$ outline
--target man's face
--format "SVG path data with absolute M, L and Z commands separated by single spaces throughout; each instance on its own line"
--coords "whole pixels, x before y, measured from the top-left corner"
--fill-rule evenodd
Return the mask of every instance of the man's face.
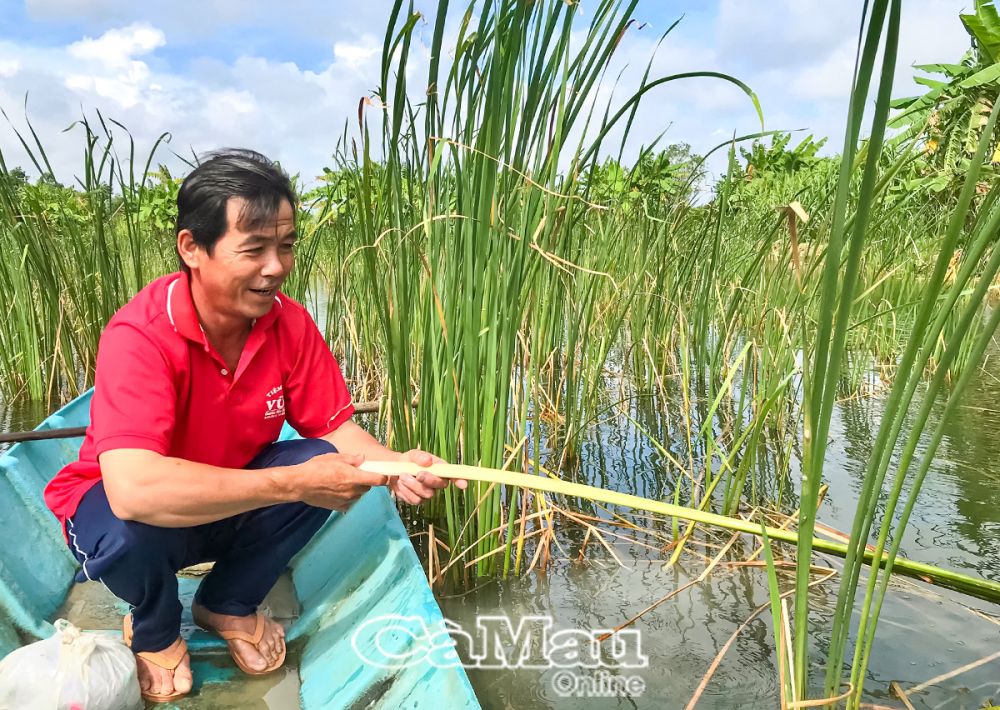
M 293 267 L 296 236 L 292 206 L 284 199 L 273 218 L 253 228 L 243 228 L 237 224 L 244 204 L 241 198 L 230 198 L 227 203 L 227 230 L 216 243 L 211 256 L 197 247 L 196 264 L 189 263 L 210 308 L 221 315 L 256 319 L 268 313 L 273 306 L 276 293 Z

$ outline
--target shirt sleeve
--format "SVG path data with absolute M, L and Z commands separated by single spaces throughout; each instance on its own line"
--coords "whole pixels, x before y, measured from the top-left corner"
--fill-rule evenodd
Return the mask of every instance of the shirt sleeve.
M 95 386 L 91 407 L 93 437 L 96 455 L 114 449 L 133 448 L 150 450 L 164 455 L 168 452 L 175 424 L 176 406 L 176 388 L 167 358 L 142 330 L 130 323 L 111 323 L 100 338 L 96 367 Z
M 306 314 L 305 331 L 296 361 L 285 384 L 284 393 L 287 420 L 302 437 L 315 438 L 325 436 L 350 419 L 354 412 L 350 394 L 340 368 L 314 321 Z

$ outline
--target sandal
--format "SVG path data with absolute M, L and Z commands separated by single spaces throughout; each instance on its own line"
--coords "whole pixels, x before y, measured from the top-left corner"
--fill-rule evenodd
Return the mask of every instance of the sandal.
M 187 645 L 182 638 L 172 652 L 149 652 L 143 651 L 134 654 L 159 667 L 167 670 L 174 671 L 188 653 Z M 188 695 L 188 692 L 182 692 L 176 691 L 170 694 L 161 694 L 144 691 L 140 688 L 140 693 L 143 700 L 155 703 L 163 703 L 172 701 Z M 131 647 L 132 635 L 132 616 L 130 612 L 123 618 L 123 637 L 126 644 Z
M 242 640 L 248 642 L 256 648 L 263 636 L 265 625 L 265 617 L 259 610 L 256 614 L 256 623 L 253 635 L 237 630 L 228 630 L 224 631 L 216 629 L 202 622 L 193 614 L 195 623 L 204 630 L 217 635 L 227 642 L 231 640 Z M 248 666 L 238 654 L 234 652 L 232 646 L 229 645 L 230 654 L 236 664 L 241 670 L 250 675 L 265 675 L 278 669 L 284 664 L 287 649 L 283 648 L 278 659 L 272 665 L 260 670 Z

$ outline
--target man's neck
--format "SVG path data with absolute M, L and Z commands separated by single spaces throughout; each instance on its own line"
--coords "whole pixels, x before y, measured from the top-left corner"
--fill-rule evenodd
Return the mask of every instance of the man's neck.
M 234 317 L 219 313 L 208 307 L 206 298 L 200 284 L 195 280 L 191 280 L 190 284 L 192 301 L 199 321 L 209 343 L 224 355 L 234 348 L 241 350 L 252 327 L 254 321 L 241 317 Z

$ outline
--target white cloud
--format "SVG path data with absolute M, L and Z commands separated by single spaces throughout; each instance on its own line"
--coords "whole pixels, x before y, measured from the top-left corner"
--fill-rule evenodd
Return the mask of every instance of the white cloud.
M 65 77 L 65 86 L 72 92 L 96 96 L 113 103 L 122 108 L 131 108 L 141 102 L 149 86 L 150 70 L 146 63 L 133 57 L 150 53 L 165 44 L 165 36 L 161 31 L 145 23 L 136 23 L 123 28 L 110 30 L 95 39 L 89 37 L 71 44 L 66 48 L 67 57 L 75 60 L 74 71 Z
M 25 0 L 26 11 L 32 19 L 44 22 L 73 23 L 93 31 L 101 31 L 139 21 L 147 22 L 163 30 L 172 44 L 194 46 L 230 35 L 236 30 L 252 27 L 264 27 L 274 35 L 288 38 L 329 40 L 344 35 L 359 35 L 365 32 L 381 32 L 392 5 L 391 0 L 368 0 L 364 2 L 348 2 L 344 0 L 325 0 L 318 2 L 275 3 L 271 0 L 173 0 L 169 2 L 139 2 L 127 0 Z M 427 7 L 433 8 L 436 0 L 423 0 Z
M 821 61 L 794 71 L 791 80 L 787 84 L 791 90 L 791 95 L 807 101 L 824 100 L 845 100 L 850 96 L 855 57 L 855 44 L 849 41 L 842 43 Z
M 854 42 L 860 18 L 861 4 L 823 0 L 774 0 L 765 4 L 743 0 L 721 0 L 716 27 L 716 41 L 721 53 L 744 62 L 751 68 L 767 69 L 777 67 L 787 68 L 803 61 L 811 62 L 823 59 L 838 46 L 845 37 Z
M 83 60 L 95 61 L 106 65 L 115 67 L 129 64 L 134 56 L 149 53 L 165 44 L 166 40 L 164 33 L 147 23 L 135 23 L 123 28 L 109 30 L 96 39 L 88 37 L 67 46 L 67 53 L 72 57 Z
M 171 149 L 185 156 L 223 146 L 250 146 L 273 156 L 309 180 L 327 164 L 347 121 L 350 136 L 356 132 L 357 103 L 378 85 L 383 26 L 389 9 L 387 0 L 365 2 L 349 13 L 336 3 L 324 4 L 317 15 L 250 0 L 240 6 L 180 0 L 170 5 L 104 0 L 86 4 L 60 0 L 28 0 L 32 16 L 81 17 L 87 4 L 92 18 L 116 22 L 61 48 L 0 39 L 0 105 L 14 117 L 27 92 L 29 114 L 63 182 L 80 170 L 81 134 L 61 130 L 94 108 L 130 128 L 141 158 L 161 133 L 172 133 Z M 784 0 L 767 6 L 735 0 L 722 0 L 715 14 L 700 25 L 687 18 L 662 42 L 649 77 L 699 70 L 721 71 L 742 79 L 760 95 L 768 129 L 805 129 L 829 137 L 828 151 L 841 145 L 861 3 Z M 654 88 L 643 98 L 625 150 L 626 160 L 666 129 L 665 142 L 686 141 L 697 151 L 710 148 L 728 136 L 760 130 L 751 102 L 736 86 L 712 79 L 689 79 Z M 911 63 L 958 59 L 968 42 L 957 16 L 965 0 L 910 0 L 904 7 L 896 95 L 911 93 Z M 210 31 L 223 32 L 253 21 L 288 28 L 309 24 L 312 36 L 324 36 L 328 55 L 308 68 L 261 56 L 250 47 L 228 59 L 205 57 L 192 50 Z M 628 67 L 614 91 L 613 111 L 636 90 L 664 25 L 628 29 L 610 64 L 602 87 L 593 91 L 599 102 L 594 121 L 598 122 L 620 69 Z M 420 102 L 427 69 L 433 16 L 417 24 L 407 74 L 415 101 Z M 0 127 L 0 148 L 10 164 L 30 165 L 12 132 Z M 449 62 L 457 20 L 446 31 L 442 73 Z M 201 6 L 205 26 L 188 28 L 190 15 Z M 604 152 L 617 152 L 620 130 L 604 141 Z M 183 46 L 183 62 L 170 66 L 165 56 Z M 165 149 L 159 159 L 181 166 Z M 370 108 L 366 113 L 374 122 L 378 114 Z
M 894 76 L 894 95 L 903 95 L 916 88 L 912 82 L 913 64 L 943 61 L 957 61 L 969 46 L 969 38 L 957 17 L 963 5 L 953 0 L 926 0 L 905 5 L 901 16 L 900 37 Z M 793 77 L 789 84 L 794 93 L 808 100 L 835 100 L 844 102 L 845 110 L 850 91 L 856 52 L 856 38 L 845 35 L 838 45 L 829 51 L 821 61 L 792 69 Z
M 17 74 L 21 69 L 21 62 L 15 58 L 0 60 L 0 77 L 5 78 L 10 78 Z
M 360 98 L 369 95 L 377 83 L 380 48 L 370 34 L 343 44 L 319 70 L 304 69 L 295 64 L 248 55 L 229 61 L 207 59 L 192 63 L 182 72 L 172 70 L 156 54 L 168 41 L 161 30 L 148 23 L 134 23 L 58 47 L 39 47 L 0 39 L 0 69 L 5 77 L 0 86 L 0 103 L 24 134 L 26 127 L 19 110 L 27 95 L 27 116 L 44 144 L 58 179 L 70 184 L 83 167 L 79 157 L 84 135 L 77 129 L 66 134 L 62 130 L 86 114 L 95 130 L 99 128 L 94 109 L 126 126 L 136 142 L 136 153 L 141 163 L 160 134 L 171 133 L 171 143 L 157 154 L 158 160 L 183 171 L 183 163 L 171 151 L 185 157 L 226 146 L 258 148 L 310 182 L 330 160 L 347 118 L 354 116 Z M 0 148 L 9 164 L 30 167 L 31 163 L 10 127 L 0 128 Z M 412 47 L 408 75 L 415 80 L 426 76 L 428 51 L 417 36 Z M 116 133 L 121 157 L 128 158 L 120 130 L 109 124 Z M 378 125 L 371 127 L 377 137 Z
M 360 42 L 336 42 L 333 47 L 334 58 L 355 69 L 359 69 L 381 54 L 382 46 L 370 35 L 365 35 L 360 38 Z
M 761 97 L 768 129 L 803 129 L 817 136 L 830 137 L 824 152 L 837 152 L 842 144 L 854 67 L 861 3 L 821 3 L 814 0 L 781 0 L 763 13 L 758 5 L 737 0 L 723 0 L 715 29 L 721 52 L 734 59 L 733 72 L 753 87 Z M 968 37 L 957 16 L 966 6 L 968 0 L 909 0 L 903 4 L 893 94 L 899 97 L 914 92 L 912 64 L 958 60 L 968 47 Z M 874 99 L 874 87 L 867 103 L 869 110 Z

